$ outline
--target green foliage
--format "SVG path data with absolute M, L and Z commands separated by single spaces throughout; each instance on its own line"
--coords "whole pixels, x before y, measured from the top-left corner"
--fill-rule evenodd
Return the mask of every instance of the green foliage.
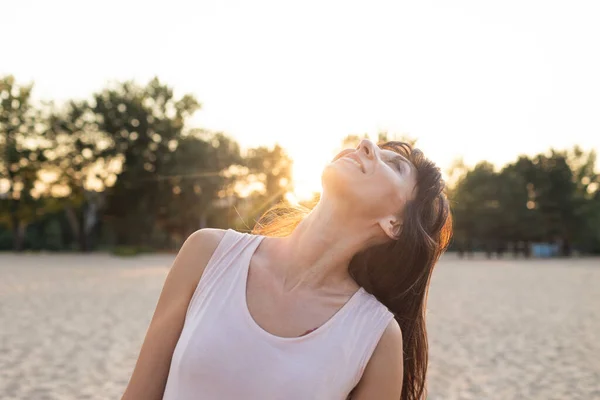
M 19 250 L 23 248 L 25 235 L 28 224 L 37 218 L 43 211 L 36 202 L 37 194 L 34 186 L 38 178 L 38 174 L 45 160 L 44 151 L 49 144 L 44 138 L 45 116 L 31 104 L 31 94 L 33 85 L 19 85 L 11 75 L 0 79 L 0 181 L 9 186 L 5 196 L 8 201 L 3 204 L 2 211 L 0 215 L 0 222 L 12 229 L 15 249 Z
M 497 173 L 489 163 L 480 163 L 471 170 L 465 169 L 450 192 L 455 222 L 455 241 L 464 248 L 472 246 L 497 249 L 511 242 L 547 242 L 560 243 L 563 255 L 569 255 L 573 247 L 585 252 L 597 252 L 600 247 L 600 217 L 598 175 L 594 172 L 595 152 L 586 153 L 577 147 L 570 152 L 552 150 L 547 154 L 540 154 L 532 158 L 522 156 Z
M 158 79 L 154 79 L 145 86 L 140 86 L 132 82 L 126 82 L 104 90 L 94 95 L 94 101 L 91 107 L 100 130 L 109 138 L 105 154 L 120 161 L 121 169 L 113 187 L 107 191 L 106 206 L 106 214 L 111 220 L 117 236 L 117 243 L 130 245 L 143 243 L 149 240 L 155 227 L 156 213 L 164 215 L 172 197 L 181 192 L 176 179 L 171 179 L 177 157 L 176 152 L 185 136 L 185 122 L 201 105 L 189 94 L 176 99 L 172 89 L 161 83 Z

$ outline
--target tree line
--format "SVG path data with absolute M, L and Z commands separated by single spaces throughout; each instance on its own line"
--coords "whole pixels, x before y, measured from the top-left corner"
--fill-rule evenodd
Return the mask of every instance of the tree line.
M 31 96 L 33 84 L 18 84 L 12 76 L 0 78 L 0 249 L 67 250 L 119 249 L 124 252 L 163 249 L 175 250 L 190 233 L 202 227 L 216 227 L 249 230 L 261 214 L 270 207 L 285 200 L 285 194 L 293 189 L 291 175 L 292 161 L 280 146 L 243 149 L 227 134 L 190 127 L 189 119 L 202 106 L 191 94 L 175 96 L 173 89 L 156 78 L 143 85 L 131 81 L 114 83 L 82 100 L 73 100 L 61 105 L 34 102 Z M 532 243 L 552 243 L 561 255 L 569 255 L 574 250 L 589 253 L 600 253 L 600 178 L 595 169 L 596 153 L 576 147 L 567 151 L 552 150 L 532 157 L 523 155 L 498 170 L 486 161 L 469 168 L 458 160 L 447 173 L 452 183 L 448 189 L 454 220 L 454 238 L 451 248 L 463 253 L 478 250 L 501 255 L 507 251 L 529 255 Z M 354 147 L 362 136 L 350 135 L 342 140 L 342 147 Z M 392 139 L 385 131 L 376 137 L 380 142 Z M 414 144 L 414 139 L 403 139 Z
M 595 170 L 596 154 L 593 150 L 586 152 L 577 146 L 570 150 L 559 151 L 552 149 L 545 153 L 530 157 L 525 155 L 497 170 L 489 162 L 481 162 L 469 169 L 457 162 L 452 171 L 457 177 L 456 183 L 450 188 L 449 193 L 455 222 L 453 248 L 461 252 L 479 250 L 500 255 L 508 251 L 529 256 L 534 243 L 544 243 L 553 246 L 555 255 L 571 255 L 575 250 L 581 253 L 600 253 L 600 192 L 599 177 Z
M 174 249 L 194 230 L 207 226 L 249 229 L 259 215 L 272 205 L 282 200 L 291 187 L 292 161 L 281 146 L 252 148 L 242 152 L 236 140 L 222 133 L 190 128 L 189 119 L 201 106 L 191 94 L 175 96 L 173 89 L 155 78 L 143 86 L 131 81 L 111 84 L 85 100 L 73 100 L 61 105 L 46 103 L 37 104 L 31 99 L 33 84 L 18 84 L 12 76 L 0 78 L 0 249 L 89 250 L 101 248 L 156 249 Z

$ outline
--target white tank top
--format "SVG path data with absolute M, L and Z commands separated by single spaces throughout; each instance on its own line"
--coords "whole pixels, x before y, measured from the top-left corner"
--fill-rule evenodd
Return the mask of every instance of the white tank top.
M 188 306 L 184 326 L 173 355 L 163 400 L 268 400 L 272 399 L 299 400 L 343 400 L 360 380 L 365 367 L 385 329 L 393 317 L 392 313 L 372 295 L 360 288 L 341 309 L 317 329 L 301 337 L 287 338 L 276 336 L 266 331 L 255 322 L 249 312 L 246 301 L 246 282 L 251 257 L 264 237 L 228 230 L 209 261 Z

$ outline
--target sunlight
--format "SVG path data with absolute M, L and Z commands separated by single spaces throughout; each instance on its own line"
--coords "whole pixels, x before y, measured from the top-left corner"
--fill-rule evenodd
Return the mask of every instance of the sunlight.
M 292 194 L 294 199 L 296 203 L 303 200 L 310 200 L 313 196 L 314 193 L 321 191 L 320 183 L 303 182 L 295 177 L 294 182 L 294 190 Z
M 293 171 L 294 197 L 299 201 L 311 199 L 316 192 L 321 192 L 321 175 L 324 167 L 329 163 L 332 158 L 332 151 L 328 150 L 328 146 L 322 146 L 315 148 L 314 143 L 308 142 L 303 146 L 296 146 L 290 149 L 289 153 L 294 162 L 293 167 Z
M 298 204 L 300 200 L 296 195 L 294 192 L 287 192 L 285 195 L 285 200 L 290 203 L 293 204 Z
M 296 141 L 288 146 L 288 153 L 293 161 L 293 167 L 292 176 L 294 188 L 293 195 L 299 201 L 312 199 L 315 193 L 320 193 L 322 189 L 321 184 L 321 178 L 323 170 L 344 147 L 342 135 L 333 135 L 321 138 L 319 141 L 313 140 Z

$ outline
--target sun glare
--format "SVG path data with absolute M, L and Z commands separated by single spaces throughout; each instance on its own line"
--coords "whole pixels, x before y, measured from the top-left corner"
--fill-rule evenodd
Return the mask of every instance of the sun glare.
M 348 146 L 343 142 L 344 136 L 340 134 L 327 137 L 323 137 L 320 141 L 309 140 L 297 141 L 288 145 L 288 153 L 293 161 L 293 167 L 292 176 L 294 188 L 293 192 L 287 200 L 292 201 L 293 198 L 297 201 L 309 200 L 313 198 L 315 193 L 320 193 L 322 189 L 321 182 L 321 178 L 323 170 L 334 158 L 340 151 Z
M 290 155 L 293 160 L 293 178 L 294 188 L 293 195 L 299 201 L 311 199 L 316 192 L 321 192 L 321 175 L 324 167 L 330 162 L 332 157 L 330 151 L 311 149 L 304 147 L 294 151 L 290 150 Z

